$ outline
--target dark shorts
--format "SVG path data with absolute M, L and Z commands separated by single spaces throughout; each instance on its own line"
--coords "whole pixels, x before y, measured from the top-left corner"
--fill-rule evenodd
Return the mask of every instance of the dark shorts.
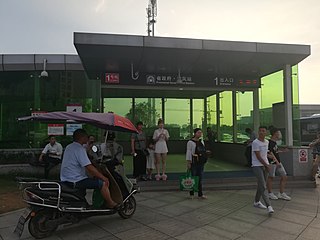
M 80 181 L 76 182 L 75 187 L 76 188 L 94 189 L 101 189 L 103 185 L 103 181 L 101 179 L 87 178 L 85 179 L 84 179 Z

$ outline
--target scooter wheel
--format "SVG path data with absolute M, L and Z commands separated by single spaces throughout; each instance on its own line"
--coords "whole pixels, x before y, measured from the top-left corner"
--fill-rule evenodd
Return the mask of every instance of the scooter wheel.
M 123 206 L 119 209 L 118 213 L 122 218 L 127 219 L 131 217 L 134 213 L 136 209 L 136 201 L 134 197 L 132 196 L 130 196 L 123 204 Z
M 48 224 L 48 220 L 52 220 L 55 219 L 55 212 L 51 210 L 45 209 L 36 212 L 35 216 L 31 217 L 29 221 L 28 228 L 30 233 L 34 238 L 38 239 L 45 238 L 49 236 L 57 229 L 58 225 L 52 225 L 52 223 Z

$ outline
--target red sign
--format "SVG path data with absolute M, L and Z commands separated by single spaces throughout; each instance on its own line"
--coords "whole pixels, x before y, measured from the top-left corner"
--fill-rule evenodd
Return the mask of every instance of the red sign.
M 31 116 L 37 116 L 47 113 L 46 111 L 32 111 L 31 114 Z
M 105 83 L 118 84 L 119 82 L 119 73 L 106 73 L 105 76 Z
M 64 124 L 48 124 L 48 135 L 64 135 Z
M 300 149 L 299 152 L 299 162 L 303 162 L 306 163 L 308 158 L 307 159 L 308 153 L 307 155 L 307 150 L 303 149 Z

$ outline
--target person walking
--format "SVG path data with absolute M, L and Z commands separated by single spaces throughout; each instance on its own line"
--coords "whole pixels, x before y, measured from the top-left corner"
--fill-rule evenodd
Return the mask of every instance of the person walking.
M 270 165 L 270 170 L 268 178 L 267 183 L 268 194 L 269 198 L 274 200 L 281 199 L 285 200 L 290 201 L 291 199 L 284 191 L 287 180 L 287 174 L 284 167 L 280 161 L 279 151 L 278 147 L 277 142 L 280 138 L 281 137 L 280 130 L 276 128 L 272 128 L 270 131 L 271 135 L 271 137 L 269 141 L 268 148 L 269 151 L 268 158 Z M 280 176 L 280 191 L 277 196 L 272 192 L 272 183 L 275 176 L 276 175 Z
M 147 179 L 145 178 L 146 170 L 146 153 L 145 155 L 146 147 L 146 136 L 144 132 L 143 131 L 143 124 L 140 120 L 136 125 L 136 127 L 138 131 L 138 133 L 133 133 L 131 136 L 131 153 L 133 157 L 133 177 L 137 179 L 137 180 L 141 180 L 146 181 Z
M 319 158 L 320 150 L 320 132 L 318 132 L 316 136 L 316 139 L 312 141 L 309 145 L 310 148 L 312 148 L 313 156 L 313 164 L 311 172 L 311 180 L 314 181 L 315 181 L 315 177 L 318 170 L 319 165 L 320 161 L 320 156 Z
M 53 135 L 49 136 L 49 141 L 50 141 L 45 147 L 39 157 L 39 162 L 44 162 L 44 177 L 46 180 L 49 176 L 49 171 L 54 167 L 60 163 L 61 163 L 61 160 L 63 149 L 61 144 L 57 142 L 55 136 L 51 136 Z
M 268 148 L 268 142 L 265 138 L 267 134 L 267 128 L 264 126 L 259 126 L 258 138 L 252 142 L 252 169 L 257 179 L 257 188 L 253 206 L 259 208 L 263 209 L 267 209 L 268 213 L 273 213 L 274 211 L 271 205 L 270 200 L 268 196 L 266 185 L 267 176 L 270 169 L 269 162 L 267 158 Z M 266 205 L 260 202 L 261 197 L 262 197 Z
M 155 162 L 157 174 L 155 177 L 158 182 L 161 178 L 163 180 L 167 180 L 167 175 L 165 174 L 166 170 L 166 161 L 168 149 L 167 146 L 167 142 L 169 138 L 169 133 L 164 127 L 164 123 L 162 119 L 158 119 L 158 129 L 155 130 L 153 135 L 153 139 L 155 143 L 155 154 L 156 162 Z M 160 160 L 162 163 L 162 177 L 160 174 Z
M 192 177 L 193 176 L 198 176 L 199 178 L 198 189 L 198 198 L 201 199 L 207 199 L 207 196 L 203 194 L 202 182 L 204 169 L 204 166 L 207 161 L 207 158 L 206 149 L 202 140 L 202 132 L 200 128 L 195 128 L 193 137 L 187 143 L 186 159 L 187 163 L 187 168 L 191 170 Z M 194 193 L 192 190 L 190 193 L 190 197 L 192 198 L 194 197 Z
M 251 167 L 252 163 L 252 142 L 256 139 L 256 135 L 254 131 L 250 128 L 246 128 L 245 131 L 246 133 L 249 138 L 246 142 L 246 147 L 245 154 L 247 161 L 247 165 L 245 166 Z

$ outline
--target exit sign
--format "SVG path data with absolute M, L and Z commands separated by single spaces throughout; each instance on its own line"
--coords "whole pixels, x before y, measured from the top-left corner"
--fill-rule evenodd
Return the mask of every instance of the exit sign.
M 119 82 L 119 73 L 106 73 L 105 76 L 105 83 L 118 84 Z

